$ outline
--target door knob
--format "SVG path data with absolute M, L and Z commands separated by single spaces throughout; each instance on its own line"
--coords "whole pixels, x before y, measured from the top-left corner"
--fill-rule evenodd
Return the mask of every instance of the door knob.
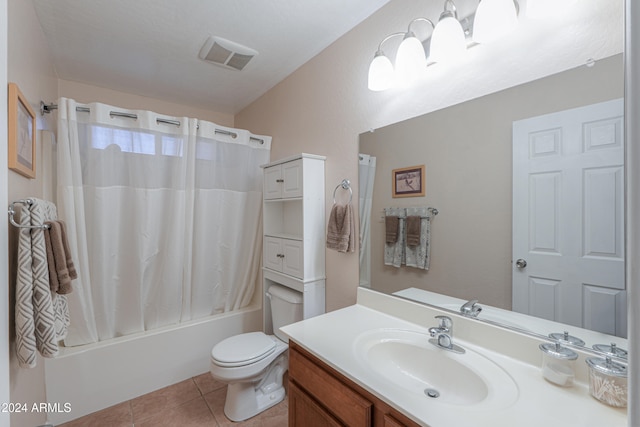
M 520 269 L 525 268 L 527 265 L 527 261 L 523 259 L 519 258 L 521 259 L 517 259 L 515 263 L 516 267 Z

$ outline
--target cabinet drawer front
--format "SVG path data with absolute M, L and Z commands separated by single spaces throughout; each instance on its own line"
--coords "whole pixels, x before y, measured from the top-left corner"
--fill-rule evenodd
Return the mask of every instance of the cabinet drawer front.
M 329 373 L 318 366 L 295 349 L 291 347 L 289 373 L 291 379 L 312 396 L 316 396 L 338 420 L 351 427 L 364 426 L 370 426 L 372 421 L 372 403 L 351 389 Z

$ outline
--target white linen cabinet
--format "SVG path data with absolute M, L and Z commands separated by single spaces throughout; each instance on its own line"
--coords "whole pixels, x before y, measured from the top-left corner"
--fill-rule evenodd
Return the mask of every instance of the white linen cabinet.
M 303 153 L 264 165 L 263 216 L 263 269 L 264 291 L 268 297 L 268 287 L 274 283 L 286 286 L 301 293 L 303 298 L 303 315 L 305 319 L 325 312 L 325 190 L 324 180 L 325 157 Z M 265 331 L 272 333 L 270 306 L 267 302 L 264 306 Z

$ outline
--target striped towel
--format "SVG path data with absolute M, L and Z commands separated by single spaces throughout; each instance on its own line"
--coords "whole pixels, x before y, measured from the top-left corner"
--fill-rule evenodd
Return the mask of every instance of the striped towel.
M 18 268 L 16 286 L 15 324 L 16 330 L 16 349 L 18 361 L 21 367 L 34 367 L 36 363 L 36 350 L 44 357 L 55 357 L 58 353 L 58 341 L 65 337 L 69 322 L 68 307 L 65 296 L 53 294 L 50 289 L 44 233 L 42 229 L 20 228 L 18 245 Z M 54 203 L 31 198 L 35 202 L 22 207 L 19 224 L 24 226 L 42 224 L 47 220 L 55 219 L 57 215 Z

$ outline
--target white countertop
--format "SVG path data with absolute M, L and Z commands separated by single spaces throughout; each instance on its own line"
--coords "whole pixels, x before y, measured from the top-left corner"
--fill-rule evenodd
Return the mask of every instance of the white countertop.
M 476 346 L 454 336 L 454 342 L 467 348 L 481 353 L 502 367 L 515 381 L 519 390 L 518 400 L 506 408 L 487 410 L 482 404 L 467 406 L 448 405 L 444 403 L 430 400 L 425 395 L 417 395 L 390 384 L 361 363 L 356 356 L 354 343 L 359 334 L 381 328 L 393 328 L 428 333 L 427 326 L 436 326 L 430 315 L 425 317 L 425 328 L 362 305 L 355 305 L 281 328 L 289 337 L 342 374 L 420 424 L 432 427 L 465 427 L 469 426 L 520 427 L 560 426 L 565 427 L 625 427 L 627 423 L 626 410 L 613 408 L 599 402 L 589 395 L 588 384 L 578 383 L 569 388 L 558 387 L 543 379 L 540 368 L 490 350 Z M 493 326 L 476 322 L 480 328 L 496 328 Z M 538 352 L 537 345 L 532 344 L 531 352 Z

